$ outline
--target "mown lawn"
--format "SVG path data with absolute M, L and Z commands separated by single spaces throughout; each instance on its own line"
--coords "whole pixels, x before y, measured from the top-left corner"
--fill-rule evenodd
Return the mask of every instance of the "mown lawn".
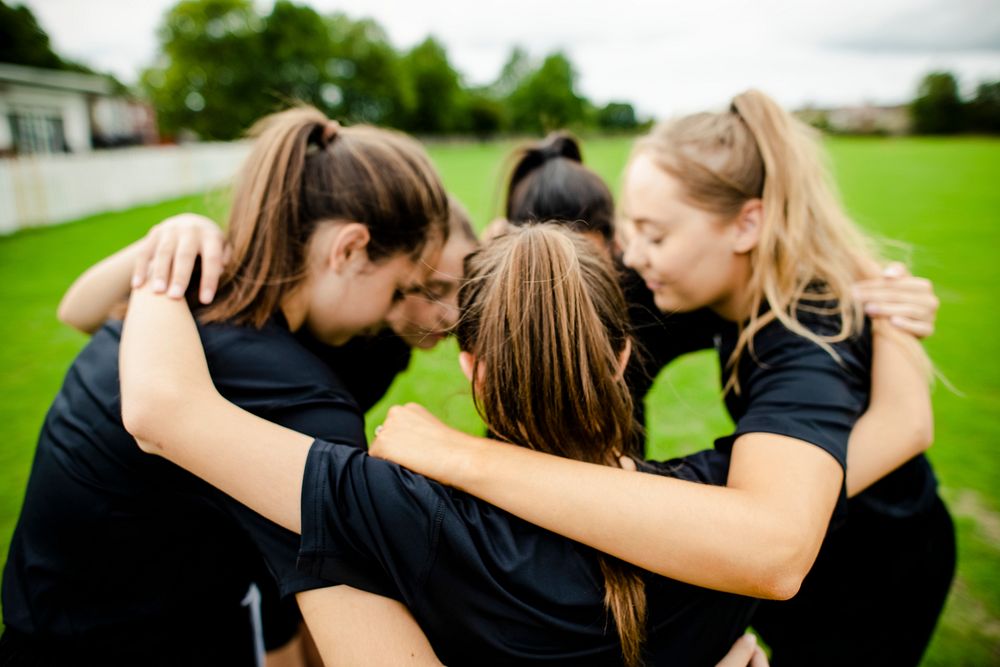
M 933 279 L 942 302 L 937 333 L 926 343 L 938 368 L 957 391 L 939 383 L 935 391 L 937 440 L 931 455 L 958 526 L 960 559 L 958 579 L 925 665 L 1000 665 L 1000 459 L 993 448 L 1000 434 L 1000 318 L 989 302 L 1000 287 L 1000 186 L 1000 140 L 964 139 L 832 139 L 828 144 L 844 198 L 851 213 L 872 232 L 909 243 L 908 257 L 915 272 Z M 0 552 L 4 557 L 21 501 L 39 425 L 69 363 L 87 339 L 55 321 L 55 308 L 64 289 L 85 267 L 141 235 L 153 222 L 179 211 L 192 210 L 220 216 L 226 198 L 217 193 L 100 215 L 57 227 L 25 231 L 0 240 L 0 304 L 6 314 L 0 321 L 0 443 Z M 729 426 L 719 400 L 716 363 L 709 353 L 680 360 L 660 378 L 649 400 L 651 456 L 671 456 L 702 448 Z M 418 399 L 454 425 L 471 429 L 479 428 L 464 379 L 457 371 L 454 343 L 447 342 L 433 352 L 417 354 L 411 368 L 369 416 L 369 431 L 379 423 L 390 404 Z M 438 145 L 431 151 L 450 189 L 465 203 L 477 225 L 483 226 L 498 212 L 501 193 L 498 183 L 509 144 L 459 145 Z M 586 158 L 615 188 L 628 153 L 627 139 L 597 139 L 586 142 Z

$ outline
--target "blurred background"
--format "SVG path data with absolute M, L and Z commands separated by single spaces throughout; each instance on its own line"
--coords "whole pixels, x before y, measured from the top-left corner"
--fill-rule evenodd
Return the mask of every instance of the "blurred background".
M 21 502 L 39 427 L 65 371 L 87 338 L 58 323 L 54 312 L 62 293 L 83 269 L 142 235 L 163 217 L 189 210 L 225 220 L 227 184 L 248 150 L 241 136 L 257 117 L 303 100 L 345 123 L 374 123 L 409 131 L 425 142 L 448 187 L 482 228 L 499 212 L 506 156 L 520 141 L 566 127 L 582 138 L 586 161 L 616 189 L 633 140 L 654 122 L 677 114 L 725 107 L 733 94 L 757 86 L 822 131 L 847 208 L 862 225 L 884 238 L 901 241 L 897 256 L 934 283 L 942 302 L 937 331 L 926 345 L 947 382 L 935 387 L 937 440 L 930 454 L 959 531 L 959 573 L 925 665 L 1000 665 L 1000 418 L 999 253 L 1000 239 L 1000 7 L 995 0 L 842 0 L 838 3 L 713 0 L 690 4 L 624 0 L 611 4 L 516 0 L 482 5 L 452 0 L 315 0 L 308 2 L 125 0 L 0 0 L 0 391 L 0 562 L 4 558 Z M 650 457 L 673 456 L 703 448 L 730 426 L 721 406 L 713 353 L 685 357 L 660 377 L 649 399 Z M 480 429 L 450 340 L 431 352 L 416 354 L 409 370 L 368 417 L 373 427 L 391 404 L 416 399 L 457 427 Z

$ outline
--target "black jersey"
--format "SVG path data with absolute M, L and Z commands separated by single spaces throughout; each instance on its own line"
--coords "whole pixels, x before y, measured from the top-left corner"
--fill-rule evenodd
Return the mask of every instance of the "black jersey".
M 871 329 L 867 322 L 861 334 L 832 345 L 840 359 L 836 359 L 816 343 L 787 329 L 779 321 L 772 321 L 754 336 L 753 352 L 744 351 L 738 369 L 739 393 L 728 391 L 725 397 L 726 409 L 736 426 L 733 433 L 716 441 L 716 447 L 728 455 L 734 440 L 744 433 L 765 432 L 788 436 L 822 448 L 846 468 L 847 446 L 850 433 L 869 401 L 871 362 Z M 650 291 L 639 281 L 629 282 L 629 297 L 637 341 L 645 356 L 630 367 L 627 377 L 637 404 L 642 404 L 656 374 L 668 363 L 684 353 L 714 345 L 718 353 L 723 385 L 728 381 L 727 364 L 737 342 L 739 328 L 706 309 L 685 313 L 657 315 Z M 931 510 L 936 500 L 937 482 L 926 456 L 919 455 L 850 500 L 842 494 L 837 516 L 841 520 L 846 514 L 870 513 L 901 518 Z M 803 311 L 798 318 L 807 328 L 823 336 L 839 332 L 838 318 Z
M 260 569 L 260 551 L 284 594 L 324 584 L 295 569 L 299 537 L 269 522 L 166 460 L 142 453 L 121 424 L 118 365 L 121 322 L 106 324 L 75 359 L 45 419 L 4 573 L 2 594 L 5 625 L 27 636 L 105 649 L 106 664 L 115 664 L 114 654 L 174 656 L 190 654 L 190 641 L 202 642 L 202 653 L 216 643 L 222 652 L 236 650 L 216 628 L 225 627 Z M 363 421 L 356 404 L 333 373 L 293 338 L 282 320 L 268 323 L 261 330 L 222 324 L 199 326 L 213 382 L 222 394 L 236 404 L 267 419 L 305 433 L 364 446 Z
M 408 606 L 442 661 L 449 665 L 520 664 L 604 665 L 620 663 L 620 649 L 614 624 L 603 609 L 604 583 L 596 551 L 524 521 L 489 504 L 352 448 L 317 440 L 309 453 L 303 485 L 302 508 L 302 547 L 299 564 L 308 574 L 397 599 Z M 648 573 L 645 581 L 649 608 L 648 665 L 715 665 L 744 630 L 756 603 L 753 599 L 702 589 Z M 642 469 L 700 481 L 720 482 L 717 452 L 708 452 L 691 460 L 642 465 Z
M 387 328 L 373 335 L 356 337 L 341 347 L 333 347 L 316 341 L 305 333 L 298 338 L 334 371 L 354 398 L 363 413 L 368 411 L 386 394 L 395 378 L 408 367 L 413 350 L 404 340 Z

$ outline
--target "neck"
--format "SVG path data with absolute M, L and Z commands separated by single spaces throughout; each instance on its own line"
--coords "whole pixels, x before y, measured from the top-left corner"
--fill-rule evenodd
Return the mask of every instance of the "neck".
M 718 301 L 710 306 L 711 310 L 726 320 L 734 322 L 743 322 L 751 317 L 752 289 L 750 285 L 751 270 L 748 261 L 734 272 L 734 278 L 732 282 L 733 288 Z
M 301 328 L 305 322 L 308 307 L 307 300 L 308 291 L 304 289 L 300 286 L 282 299 L 280 306 L 282 312 L 288 324 L 290 331 L 294 332 Z

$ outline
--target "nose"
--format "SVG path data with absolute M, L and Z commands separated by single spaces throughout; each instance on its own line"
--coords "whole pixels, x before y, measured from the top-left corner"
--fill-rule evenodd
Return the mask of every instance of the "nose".
M 628 267 L 637 270 L 643 268 L 645 261 L 645 254 L 639 234 L 633 233 L 623 235 L 624 248 L 623 259 L 624 264 Z

